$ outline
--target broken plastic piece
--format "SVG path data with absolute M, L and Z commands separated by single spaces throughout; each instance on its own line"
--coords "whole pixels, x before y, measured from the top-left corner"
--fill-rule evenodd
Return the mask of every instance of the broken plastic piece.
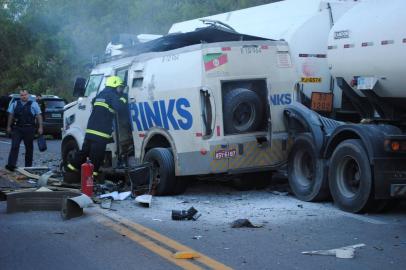
M 355 254 L 355 249 L 360 247 L 364 247 L 366 245 L 364 244 L 357 244 L 355 245 L 347 246 L 335 249 L 325 250 L 306 251 L 302 252 L 302 254 L 309 255 L 317 255 L 334 256 L 338 258 L 354 258 Z
M 148 207 L 150 207 L 152 202 L 152 195 L 145 194 L 143 195 L 138 196 L 135 198 L 135 202 L 136 201 L 142 205 Z
M 41 175 L 38 180 L 37 185 L 41 187 L 46 186 L 48 182 L 48 179 L 53 175 L 53 171 L 51 170 Z
M 101 201 L 100 207 L 104 209 L 110 209 L 112 205 L 112 199 L 110 198 L 103 198 Z
M 189 259 L 198 258 L 201 256 L 198 253 L 189 251 L 179 251 L 174 254 L 174 258 L 179 259 Z
M 131 194 L 131 192 L 130 191 L 118 193 L 119 192 L 115 191 L 110 193 L 100 195 L 100 197 L 101 199 L 106 198 L 112 198 L 114 200 L 119 200 L 121 201 L 127 199 Z

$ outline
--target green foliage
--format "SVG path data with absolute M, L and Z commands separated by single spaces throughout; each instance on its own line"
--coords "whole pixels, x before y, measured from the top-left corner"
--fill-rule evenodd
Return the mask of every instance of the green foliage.
M 87 64 L 93 55 L 99 55 L 103 53 L 106 45 L 113 35 L 120 33 L 127 33 L 136 34 L 145 33 L 166 34 L 173 23 L 177 22 L 272 2 L 276 0 L 126 0 L 117 0 L 113 1 L 97 0 L 0 0 L 0 95 L 10 92 L 14 92 L 20 88 L 26 88 L 36 94 L 41 93 L 56 94 L 70 100 L 72 86 L 76 76 L 86 76 L 89 70 Z

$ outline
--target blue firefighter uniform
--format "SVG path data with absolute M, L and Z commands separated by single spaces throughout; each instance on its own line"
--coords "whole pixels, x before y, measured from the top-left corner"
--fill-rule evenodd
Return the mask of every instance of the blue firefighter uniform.
M 99 176 L 99 169 L 103 162 L 107 143 L 113 142 L 112 134 L 113 130 L 113 123 L 116 113 L 128 115 L 127 110 L 127 101 L 116 89 L 123 86 L 123 82 L 118 76 L 112 76 L 107 79 L 106 86 L 92 101 L 93 109 L 89 118 L 82 148 L 67 165 L 67 169 L 74 172 L 79 172 L 82 162 L 83 164 L 88 156 L 94 166 L 94 176 Z

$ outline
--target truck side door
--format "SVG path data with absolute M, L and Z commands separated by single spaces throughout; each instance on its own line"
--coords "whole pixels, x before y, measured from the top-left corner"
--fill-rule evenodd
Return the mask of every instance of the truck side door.
M 85 132 L 87 125 L 88 120 L 90 116 L 92 109 L 92 101 L 98 91 L 104 83 L 104 74 L 95 74 L 90 76 L 86 85 L 85 96 L 78 99 L 78 103 L 77 118 L 80 121 L 76 121 L 79 129 L 83 132 L 83 137 Z

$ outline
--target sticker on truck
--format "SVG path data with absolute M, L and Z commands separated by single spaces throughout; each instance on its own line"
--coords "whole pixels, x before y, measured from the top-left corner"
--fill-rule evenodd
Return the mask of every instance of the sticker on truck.
M 228 61 L 228 59 L 227 54 L 223 53 L 210 53 L 203 56 L 205 71 L 209 71 L 221 66 L 225 65 Z

